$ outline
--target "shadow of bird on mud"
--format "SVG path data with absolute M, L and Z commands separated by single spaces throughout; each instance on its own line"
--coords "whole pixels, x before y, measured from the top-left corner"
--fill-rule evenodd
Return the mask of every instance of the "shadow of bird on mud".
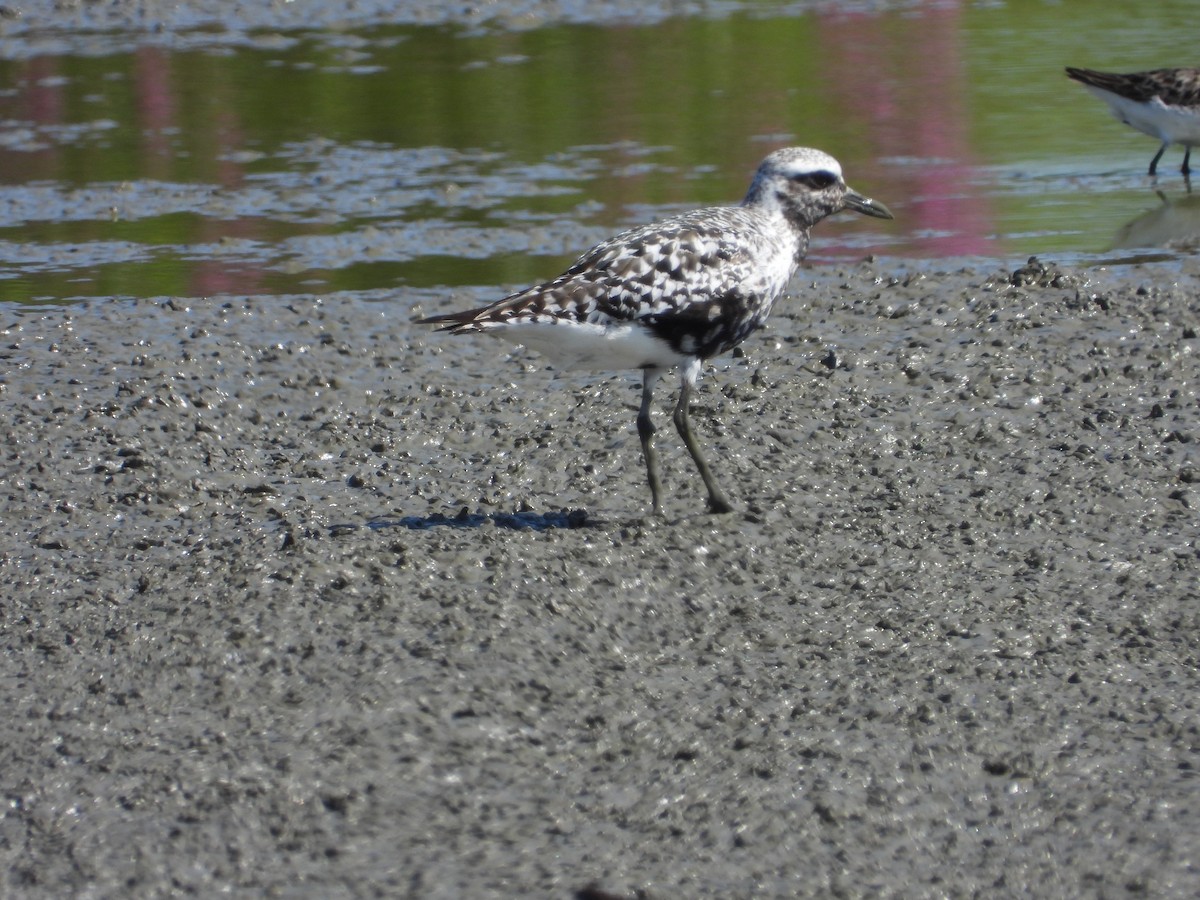
M 480 528 L 487 525 L 514 530 L 547 531 L 557 529 L 575 529 L 598 525 L 598 521 L 591 518 L 586 509 L 577 509 L 542 512 L 533 511 L 473 513 L 464 506 L 457 515 L 449 516 L 439 512 L 424 516 L 381 517 L 373 519 L 361 525 L 348 523 L 330 525 L 330 533 L 335 535 L 364 528 L 379 531 L 390 529 L 426 530 L 441 527 L 464 529 Z

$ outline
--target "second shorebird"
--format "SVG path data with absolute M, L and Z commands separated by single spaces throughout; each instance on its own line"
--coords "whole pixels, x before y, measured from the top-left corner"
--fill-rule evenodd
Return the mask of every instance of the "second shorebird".
M 1157 165 L 1167 147 L 1174 142 L 1186 147 L 1181 171 L 1186 177 L 1190 172 L 1189 161 L 1192 147 L 1200 145 L 1200 68 L 1169 68 L 1125 74 L 1109 73 L 1066 66 L 1067 76 L 1082 84 L 1093 94 L 1106 102 L 1117 119 L 1137 130 L 1161 141 L 1161 146 L 1150 163 L 1148 175 L 1155 176 Z
M 888 220 L 893 216 L 884 205 L 852 191 L 844 181 L 840 164 L 828 154 L 807 147 L 773 151 L 761 164 L 740 206 L 699 209 L 621 233 L 586 252 L 560 276 L 481 308 L 430 317 L 420 320 L 456 334 L 486 332 L 531 347 L 565 368 L 643 369 L 642 400 L 636 422 L 648 475 L 654 514 L 662 515 L 662 489 L 652 437 L 651 402 L 653 388 L 666 369 L 681 366 L 681 389 L 672 419 L 706 486 L 710 512 L 725 513 L 733 509 L 714 479 L 689 422 L 689 402 L 704 360 L 733 348 L 764 323 L 808 249 L 810 228 L 824 217 L 845 209 Z

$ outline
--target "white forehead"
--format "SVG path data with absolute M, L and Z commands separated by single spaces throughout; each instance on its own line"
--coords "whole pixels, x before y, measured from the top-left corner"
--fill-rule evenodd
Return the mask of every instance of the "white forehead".
M 827 171 L 841 178 L 842 170 L 838 161 L 828 154 L 820 150 L 812 148 L 791 147 L 778 150 L 767 156 L 763 163 L 763 168 L 769 168 L 783 174 L 800 174 L 821 171 Z

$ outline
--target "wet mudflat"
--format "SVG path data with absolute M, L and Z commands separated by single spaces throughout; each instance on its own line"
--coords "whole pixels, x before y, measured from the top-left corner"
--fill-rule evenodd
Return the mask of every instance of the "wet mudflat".
M 738 514 L 709 517 L 685 451 L 663 430 L 668 521 L 643 519 L 648 499 L 633 423 L 635 376 L 553 375 L 533 357 L 489 341 L 432 336 L 410 322 L 421 307 L 356 296 L 144 301 L 5 313 L 0 394 L 6 440 L 0 570 L 4 582 L 5 809 L 0 826 L 6 890 L 26 895 L 210 893 L 449 896 L 565 896 L 593 882 L 620 896 L 647 896 L 1186 895 L 1194 885 L 1197 836 L 1197 325 L 1200 272 L 1174 263 L 1091 271 L 1043 265 L 955 270 L 872 263 L 804 270 L 766 330 L 707 373 L 694 418 Z

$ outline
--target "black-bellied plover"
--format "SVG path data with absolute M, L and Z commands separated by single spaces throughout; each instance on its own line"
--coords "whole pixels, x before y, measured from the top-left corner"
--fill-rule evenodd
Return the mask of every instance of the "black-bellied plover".
M 808 249 L 810 228 L 828 215 L 847 209 L 879 218 L 893 218 L 886 206 L 848 189 L 838 160 L 816 149 L 789 148 L 772 152 L 760 165 L 740 206 L 699 209 L 621 233 L 586 252 L 561 275 L 481 308 L 421 319 L 456 334 L 487 331 L 534 349 L 565 368 L 643 369 L 643 391 L 636 423 L 646 465 L 654 514 L 662 515 L 662 489 L 652 437 L 651 404 L 653 388 L 666 370 L 681 366 L 681 388 L 672 419 L 708 490 L 708 507 L 713 513 L 733 510 L 714 479 L 689 422 L 689 402 L 704 360 L 733 348 L 764 323 Z
M 1186 147 L 1181 171 L 1186 177 L 1190 172 L 1189 162 L 1191 149 L 1200 144 L 1200 68 L 1169 68 L 1125 74 L 1108 73 L 1066 66 L 1067 76 L 1082 84 L 1093 94 L 1106 102 L 1117 119 L 1137 130 L 1161 141 L 1161 146 L 1149 165 L 1148 175 L 1155 176 L 1158 163 L 1169 144 L 1178 143 Z

